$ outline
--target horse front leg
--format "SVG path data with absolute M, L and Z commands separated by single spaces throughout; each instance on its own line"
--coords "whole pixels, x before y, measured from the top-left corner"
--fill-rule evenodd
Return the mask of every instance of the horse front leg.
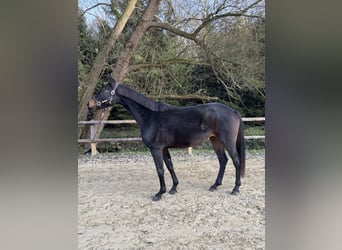
M 163 153 L 161 149 L 157 149 L 159 150 L 151 150 L 151 153 L 153 157 L 156 168 L 160 183 L 160 188 L 159 192 L 154 195 L 152 199 L 153 201 L 157 201 L 161 199 L 162 194 L 166 192 L 166 187 L 164 178 L 163 159 Z
M 169 194 L 175 194 L 177 191 L 178 180 L 176 175 L 174 171 L 173 165 L 170 154 L 168 148 L 164 148 L 163 151 L 163 158 L 166 165 L 171 175 L 173 183 L 173 185 L 169 192 Z

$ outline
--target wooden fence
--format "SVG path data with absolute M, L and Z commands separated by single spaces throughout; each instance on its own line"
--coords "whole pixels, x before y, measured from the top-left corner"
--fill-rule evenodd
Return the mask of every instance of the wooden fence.
M 95 129 L 97 125 L 104 124 L 136 124 L 136 120 L 106 120 L 102 121 L 96 120 L 93 120 L 89 121 L 79 121 L 77 126 L 81 126 L 90 125 L 90 137 L 92 138 L 86 139 L 78 139 L 78 143 L 82 144 L 85 143 L 90 143 L 91 145 L 91 153 L 92 155 L 96 155 L 97 150 L 96 149 L 96 143 L 99 142 L 133 142 L 142 141 L 141 137 L 131 138 L 96 138 L 95 133 Z M 246 117 L 241 119 L 245 122 L 248 122 L 265 121 L 265 117 Z M 245 136 L 243 137 L 247 140 L 252 139 L 265 139 L 265 135 L 254 135 L 250 136 Z M 192 148 L 189 148 L 189 154 L 193 153 L 192 152 Z

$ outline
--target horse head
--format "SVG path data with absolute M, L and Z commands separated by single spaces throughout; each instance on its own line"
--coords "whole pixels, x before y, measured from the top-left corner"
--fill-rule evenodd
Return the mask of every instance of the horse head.
M 112 75 L 108 75 L 108 84 L 104 85 L 99 91 L 96 96 L 93 96 L 89 102 L 87 104 L 88 109 L 92 111 L 94 111 L 97 109 L 102 109 L 112 105 L 119 102 L 121 98 L 116 94 L 118 86 L 119 88 L 120 83 L 116 82 L 111 76 Z

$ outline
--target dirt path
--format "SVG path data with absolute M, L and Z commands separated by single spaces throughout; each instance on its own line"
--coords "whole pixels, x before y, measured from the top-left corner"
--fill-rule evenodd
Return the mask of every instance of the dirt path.
M 174 195 L 164 194 L 161 200 L 155 203 L 150 199 L 159 189 L 159 183 L 152 158 L 148 153 L 102 154 L 95 157 L 79 156 L 79 249 L 227 249 L 265 249 L 265 178 L 264 155 L 247 154 L 246 177 L 242 179 L 242 184 L 238 197 L 229 194 L 234 185 L 234 167 L 229 159 L 222 185 L 214 192 L 208 192 L 209 187 L 215 181 L 218 171 L 218 163 L 214 153 L 199 153 L 195 151 L 193 157 L 181 152 L 171 152 L 175 170 L 179 180 L 178 192 Z M 172 185 L 171 177 L 165 168 L 165 176 L 168 190 Z

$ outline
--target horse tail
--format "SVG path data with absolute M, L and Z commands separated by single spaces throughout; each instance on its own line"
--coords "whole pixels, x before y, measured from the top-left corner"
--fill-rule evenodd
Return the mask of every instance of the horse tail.
M 236 144 L 237 151 L 239 155 L 240 165 L 240 176 L 243 177 L 244 177 L 245 173 L 245 148 L 244 131 L 244 125 L 242 120 L 240 117 L 240 122 L 237 139 Z

